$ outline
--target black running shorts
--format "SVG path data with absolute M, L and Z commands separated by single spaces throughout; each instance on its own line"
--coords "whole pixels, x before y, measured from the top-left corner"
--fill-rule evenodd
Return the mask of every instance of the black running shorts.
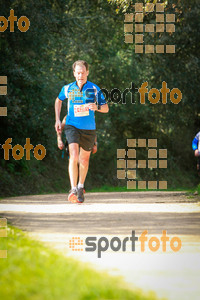
M 76 143 L 86 151 L 91 151 L 94 145 L 96 134 L 96 130 L 87 130 L 79 129 L 71 125 L 65 125 L 65 133 L 68 144 L 75 143 Z

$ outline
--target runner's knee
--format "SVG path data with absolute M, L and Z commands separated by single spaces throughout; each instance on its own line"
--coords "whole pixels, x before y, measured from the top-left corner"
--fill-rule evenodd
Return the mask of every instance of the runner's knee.
M 70 160 L 75 163 L 75 162 L 78 163 L 79 157 L 77 152 L 75 151 L 71 151 L 70 154 Z
M 89 162 L 89 157 L 80 157 L 79 162 L 80 164 L 84 166 L 88 166 Z

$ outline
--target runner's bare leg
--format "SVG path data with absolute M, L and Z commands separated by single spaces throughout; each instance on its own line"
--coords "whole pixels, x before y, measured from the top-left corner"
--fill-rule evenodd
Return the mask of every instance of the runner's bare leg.
M 89 164 L 89 162 L 91 151 L 86 151 L 81 147 L 80 146 L 79 163 L 79 182 L 80 184 L 84 184 L 87 175 Z
M 73 188 L 74 186 L 75 188 L 77 184 L 78 174 L 78 170 L 79 152 L 79 145 L 76 143 L 73 143 L 69 144 L 69 154 L 70 152 L 69 159 L 69 174 L 71 186 Z

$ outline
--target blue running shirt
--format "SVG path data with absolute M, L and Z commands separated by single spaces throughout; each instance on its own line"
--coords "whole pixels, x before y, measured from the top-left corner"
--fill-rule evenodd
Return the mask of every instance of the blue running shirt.
M 97 104 L 101 105 L 106 104 L 105 98 L 99 87 L 93 83 L 88 81 L 82 87 L 81 92 L 75 80 L 75 82 L 69 84 L 64 86 L 58 96 L 59 99 L 63 101 L 67 98 L 68 100 L 68 112 L 66 120 L 66 125 L 71 125 L 79 129 L 92 130 L 96 130 L 95 117 L 95 112 L 88 109 L 88 103 L 93 103 L 97 102 Z

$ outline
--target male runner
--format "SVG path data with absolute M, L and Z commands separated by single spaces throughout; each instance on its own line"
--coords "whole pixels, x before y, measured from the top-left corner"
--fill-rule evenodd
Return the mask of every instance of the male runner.
M 200 130 L 196 135 L 192 142 L 192 149 L 193 147 L 195 157 L 199 158 L 197 160 L 197 167 L 198 175 L 200 175 Z
M 106 113 L 110 110 L 109 109 L 104 97 L 98 86 L 91 82 L 87 81 L 87 78 L 89 74 L 89 67 L 86 61 L 78 60 L 73 65 L 73 73 L 76 81 L 64 86 L 61 91 L 55 102 L 55 116 L 56 118 L 55 129 L 57 133 L 61 133 L 61 127 L 60 114 L 63 100 L 68 98 L 68 112 L 66 120 L 65 131 L 66 136 L 69 146 L 69 174 L 71 186 L 71 189 L 68 196 L 68 200 L 72 202 L 76 202 L 80 203 L 84 202 L 84 183 L 88 170 L 91 151 L 93 147 L 96 135 L 95 111 Z

